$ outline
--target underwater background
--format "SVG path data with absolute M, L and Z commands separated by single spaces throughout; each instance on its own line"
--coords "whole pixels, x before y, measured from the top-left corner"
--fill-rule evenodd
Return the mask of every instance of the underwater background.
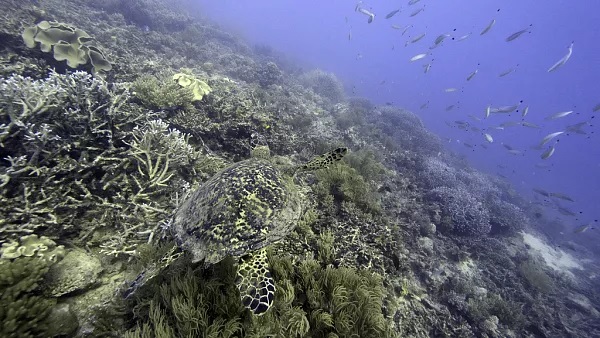
M 442 2 L 429 0 L 385 1 L 274 1 L 50 0 L 29 1 L 1 0 L 0 36 L 0 337 L 600 337 L 599 233 L 600 155 L 597 120 L 600 112 L 598 47 L 600 32 L 593 3 L 560 1 Z M 244 295 L 260 299 L 260 309 Z

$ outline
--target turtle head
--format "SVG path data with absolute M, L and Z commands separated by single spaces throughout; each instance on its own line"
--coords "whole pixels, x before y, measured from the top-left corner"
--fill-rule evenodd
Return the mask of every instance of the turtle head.
M 250 141 L 251 151 L 251 158 L 270 159 L 270 150 L 265 138 L 263 135 L 256 133 L 252 133 Z

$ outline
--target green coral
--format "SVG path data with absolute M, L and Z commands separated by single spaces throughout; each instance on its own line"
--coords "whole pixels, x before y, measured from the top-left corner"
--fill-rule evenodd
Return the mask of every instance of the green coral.
M 0 251 L 0 257 L 3 259 L 14 259 L 22 256 L 29 257 L 35 256 L 43 260 L 51 262 L 56 262 L 66 254 L 63 246 L 57 246 L 55 242 L 49 238 L 44 236 L 39 236 L 35 234 L 23 236 L 17 241 L 4 242 Z
M 56 300 L 46 298 L 39 295 L 38 290 L 39 285 L 49 268 L 49 263 L 41 259 L 30 257 L 21 257 L 13 260 L 0 260 L 0 336 L 8 338 L 35 337 L 44 337 L 50 328 L 50 324 L 47 319 Z
M 332 166 L 326 170 L 322 170 L 316 173 L 319 183 L 313 188 L 323 203 L 325 203 L 327 208 L 332 208 L 336 203 L 349 202 L 354 204 L 363 211 L 372 214 L 379 214 L 381 210 L 379 198 L 370 183 L 355 169 L 345 163 L 341 162 Z
M 90 62 L 93 68 L 93 72 L 104 71 L 108 71 L 112 69 L 112 65 L 107 59 L 102 50 L 90 44 L 94 40 L 85 31 L 68 25 L 67 24 L 53 21 L 42 21 L 36 25 L 25 28 L 22 34 L 22 38 L 28 48 L 35 48 L 39 42 L 40 48 L 43 52 L 49 52 L 53 51 L 54 58 L 58 61 L 66 61 L 69 67 L 74 68 L 86 64 Z
M 173 76 L 173 80 L 175 80 L 181 87 L 188 88 L 192 91 L 193 95 L 193 101 L 201 101 L 205 95 L 209 94 L 212 90 L 208 84 L 201 80 L 197 79 L 192 75 L 184 73 L 178 73 Z
M 125 337 L 164 337 L 183 336 L 228 337 L 236 336 L 255 337 L 275 336 L 286 337 L 329 337 L 333 335 L 341 337 L 389 337 L 394 336 L 389 320 L 382 314 L 382 303 L 384 292 L 381 276 L 362 270 L 347 268 L 322 267 L 317 261 L 310 259 L 294 262 L 290 256 L 276 256 L 271 254 L 268 258 L 278 285 L 274 308 L 261 316 L 250 316 L 240 303 L 238 293 L 233 282 L 235 278 L 235 265 L 231 258 L 226 259 L 206 270 L 189 268 L 189 263 L 183 262 L 174 266 L 138 294 L 134 320 L 137 325 L 126 333 Z
M 154 110 L 169 110 L 182 109 L 186 111 L 193 110 L 194 93 L 189 88 L 183 87 L 174 82 L 166 75 L 142 75 L 133 82 L 131 86 L 135 97 L 139 100 L 144 107 Z

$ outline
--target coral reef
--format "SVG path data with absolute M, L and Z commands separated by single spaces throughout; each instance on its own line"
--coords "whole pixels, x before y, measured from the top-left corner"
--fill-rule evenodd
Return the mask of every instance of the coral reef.
M 22 33 L 23 40 L 28 48 L 35 48 L 39 42 L 40 48 L 43 52 L 49 52 L 53 51 L 54 58 L 58 61 L 66 61 L 68 66 L 72 68 L 76 68 L 81 65 L 85 65 L 89 61 L 92 66 L 93 72 L 108 71 L 112 69 L 112 65 L 107 59 L 102 50 L 90 44 L 93 39 L 86 32 L 63 23 L 43 21 L 34 26 L 28 27 Z
M 483 203 L 477 197 L 473 195 L 467 190 L 461 187 L 450 188 L 446 187 L 438 187 L 428 192 L 428 199 L 441 203 L 442 213 L 449 218 L 441 222 L 440 230 L 461 235 L 476 236 L 481 236 L 486 235 L 491 231 L 490 217 L 488 212 Z
M 338 103 L 345 100 L 345 94 L 342 83 L 337 78 L 334 74 L 325 72 L 321 70 L 317 69 L 301 75 L 298 80 L 305 86 L 312 89 L 316 93 L 324 98 L 328 99 L 330 103 Z

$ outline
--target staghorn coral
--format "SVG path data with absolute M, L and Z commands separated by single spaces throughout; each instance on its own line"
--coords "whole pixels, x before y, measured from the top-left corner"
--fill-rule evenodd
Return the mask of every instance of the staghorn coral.
M 463 187 L 456 187 L 452 188 L 446 187 L 438 187 L 428 192 L 426 197 L 430 200 L 440 204 L 443 213 L 449 219 L 441 224 L 440 230 L 455 234 L 471 236 L 480 236 L 487 235 L 491 229 L 489 214 L 483 203 Z
M 490 219 L 492 233 L 505 234 L 513 234 L 527 227 L 530 223 L 528 218 L 522 209 L 516 205 L 498 198 L 494 198 L 486 200 L 485 204 L 489 210 Z

